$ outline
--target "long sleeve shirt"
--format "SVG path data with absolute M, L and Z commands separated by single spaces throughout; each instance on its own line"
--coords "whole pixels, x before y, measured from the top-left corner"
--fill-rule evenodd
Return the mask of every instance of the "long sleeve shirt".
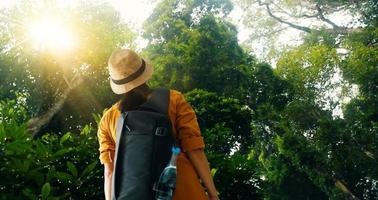
M 186 153 L 186 152 L 206 147 L 205 146 L 200 130 L 195 113 L 190 105 L 181 93 L 175 90 L 170 90 L 170 100 L 168 108 L 168 113 L 172 126 L 172 134 L 179 142 L 182 150 L 177 159 L 177 175 L 175 192 L 172 200 L 198 200 L 207 199 L 206 195 L 202 186 L 200 183 L 199 178 L 193 166 Z M 99 158 L 102 164 L 107 163 L 112 163 L 114 158 L 116 135 L 116 123 L 121 113 L 118 108 L 118 102 L 108 109 L 104 114 L 99 124 L 98 132 L 99 148 L 100 154 Z

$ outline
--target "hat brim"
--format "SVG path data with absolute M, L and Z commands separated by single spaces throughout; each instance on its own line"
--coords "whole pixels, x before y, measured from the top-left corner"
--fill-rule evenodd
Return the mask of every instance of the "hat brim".
M 127 83 L 121 85 L 115 84 L 110 78 L 110 83 L 112 91 L 117 94 L 124 94 L 148 81 L 152 76 L 153 72 L 153 67 L 150 63 L 146 62 L 146 66 L 144 72 L 137 78 Z

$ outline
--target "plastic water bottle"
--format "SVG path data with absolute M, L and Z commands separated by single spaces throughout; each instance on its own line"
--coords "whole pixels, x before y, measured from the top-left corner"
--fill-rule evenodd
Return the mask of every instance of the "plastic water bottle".
M 155 186 L 154 190 L 156 191 L 156 200 L 171 200 L 173 196 L 174 188 L 175 190 L 176 178 L 176 163 L 177 157 L 180 152 L 180 148 L 178 147 L 172 147 L 172 155 L 169 163 L 166 168 L 165 168 L 161 174 L 157 183 Z

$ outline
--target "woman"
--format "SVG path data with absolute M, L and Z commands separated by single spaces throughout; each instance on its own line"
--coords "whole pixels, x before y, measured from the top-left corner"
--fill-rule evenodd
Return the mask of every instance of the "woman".
M 100 160 L 105 169 L 104 184 L 105 196 L 107 200 L 111 200 L 111 187 L 113 171 L 116 134 L 115 126 L 122 110 L 133 110 L 150 98 L 153 90 L 149 88 L 146 82 L 151 78 L 153 70 L 152 66 L 139 57 L 133 50 L 123 49 L 114 51 L 108 60 L 111 87 L 114 93 L 123 95 L 120 101 L 116 102 L 110 109 L 105 112 L 99 124 L 98 134 L 98 138 L 100 146 Z M 218 199 L 217 192 L 212 179 L 207 159 L 204 150 L 205 145 L 197 122 L 195 113 L 182 94 L 175 90 L 169 90 L 169 100 L 168 113 L 172 126 L 172 134 L 178 140 L 182 150 L 177 159 L 177 175 L 175 191 L 173 197 L 174 200 L 197 200 L 208 199 L 213 200 Z M 201 179 L 207 191 L 207 196 L 201 184 Z

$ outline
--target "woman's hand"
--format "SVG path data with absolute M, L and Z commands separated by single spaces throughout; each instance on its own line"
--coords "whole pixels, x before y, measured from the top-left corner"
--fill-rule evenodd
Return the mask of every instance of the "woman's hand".
M 208 161 L 203 149 L 201 148 L 202 149 L 198 149 L 186 152 L 195 169 L 197 173 L 200 177 L 204 184 L 207 190 L 209 199 L 212 200 L 218 200 L 217 190 L 216 189 L 211 175 L 209 166 Z
M 219 200 L 218 194 L 219 196 L 219 194 L 217 190 L 216 191 L 214 187 L 214 190 L 206 190 L 206 194 L 207 194 L 209 200 Z
M 208 194 L 208 199 L 211 200 L 219 200 L 219 197 L 216 195 L 214 195 Z

